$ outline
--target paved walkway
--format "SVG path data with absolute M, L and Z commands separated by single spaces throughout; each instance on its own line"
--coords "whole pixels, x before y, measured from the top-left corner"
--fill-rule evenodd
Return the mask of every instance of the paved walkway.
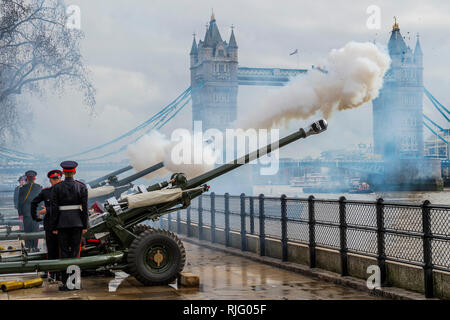
M 108 292 L 108 286 L 113 277 L 82 277 L 82 290 L 71 292 L 59 292 L 57 284 L 49 284 L 45 281 L 43 286 L 39 288 L 22 289 L 5 293 L 0 292 L 0 300 L 39 299 L 90 299 L 221 299 L 253 299 L 257 300 L 270 299 L 381 299 L 367 293 L 304 276 L 296 273 L 284 270 L 225 253 L 215 251 L 186 242 L 187 262 L 184 272 L 191 272 L 200 276 L 200 288 L 179 288 L 175 285 L 152 287 L 146 287 L 142 285 L 132 277 L 126 278 L 119 286 L 116 292 Z M 11 278 L 18 280 L 19 276 L 0 276 L 0 281 Z M 26 274 L 19 278 L 34 278 L 36 274 Z

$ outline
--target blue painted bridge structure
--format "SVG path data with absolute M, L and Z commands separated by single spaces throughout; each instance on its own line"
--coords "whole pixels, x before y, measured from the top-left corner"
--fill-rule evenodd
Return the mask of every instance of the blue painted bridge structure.
M 0 174 L 6 172 L 19 174 L 30 168 L 43 169 L 56 165 L 60 160 L 68 158 L 76 159 L 80 164 L 80 169 L 97 171 L 101 168 L 112 170 L 128 165 L 122 161 L 111 162 L 114 156 L 123 153 L 129 145 L 153 129 L 161 129 L 187 105 L 192 102 L 193 120 L 198 114 L 212 118 L 219 113 L 218 120 L 222 124 L 231 122 L 236 106 L 237 86 L 284 86 L 294 78 L 310 72 L 328 72 L 318 67 L 310 69 L 257 68 L 238 66 L 237 52 L 238 48 L 233 30 L 228 43 L 222 40 L 214 17 L 212 17 L 204 39 L 197 43 L 194 39 L 190 55 L 191 59 L 191 85 L 166 106 L 143 122 L 130 130 L 97 146 L 90 146 L 83 150 L 59 157 L 50 159 L 44 156 L 30 154 L 4 147 L 0 147 Z M 299 162 L 304 165 L 320 167 L 332 167 L 350 171 L 377 174 L 384 174 L 385 161 L 347 160 L 332 161 L 314 160 Z M 428 90 L 424 88 L 425 95 L 433 105 L 448 122 L 450 118 L 450 111 L 441 104 Z M 428 116 L 424 115 L 424 126 L 448 144 L 446 140 L 435 131 L 448 132 L 448 130 L 440 126 Z M 448 172 L 448 164 L 445 160 L 441 166 Z M 211 114 L 206 111 L 210 110 L 216 110 Z

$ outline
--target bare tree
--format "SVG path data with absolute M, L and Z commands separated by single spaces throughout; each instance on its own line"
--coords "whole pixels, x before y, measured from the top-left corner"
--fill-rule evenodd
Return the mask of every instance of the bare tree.
M 81 30 L 66 27 L 67 20 L 66 7 L 62 0 L 0 0 L 0 141 L 0 146 L 7 136 L 17 137 L 20 131 L 15 129 L 21 111 L 15 97 L 25 91 L 42 93 L 47 83 L 51 83 L 57 92 L 61 93 L 67 85 L 76 86 L 84 93 L 84 103 L 91 108 L 95 105 L 95 91 L 89 79 L 80 51 L 80 41 L 83 37 Z

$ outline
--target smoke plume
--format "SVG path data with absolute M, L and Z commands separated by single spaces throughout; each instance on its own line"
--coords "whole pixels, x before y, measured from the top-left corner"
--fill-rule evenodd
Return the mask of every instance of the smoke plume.
M 334 110 L 342 110 L 356 108 L 376 98 L 383 82 L 383 77 L 389 66 L 390 62 L 389 56 L 381 51 L 372 43 L 350 42 L 340 49 L 333 49 L 329 54 L 325 64 L 325 71 L 314 70 L 304 75 L 299 76 L 286 86 L 269 94 L 263 100 L 260 107 L 255 109 L 248 115 L 237 123 L 237 127 L 244 128 L 254 127 L 259 128 L 269 128 L 282 125 L 287 126 L 290 120 L 306 119 L 320 111 L 325 118 L 329 118 Z
M 174 142 L 156 130 L 152 131 L 127 148 L 127 153 L 130 159 L 130 163 L 136 171 L 140 171 L 160 162 L 164 162 L 164 168 L 158 170 L 143 177 L 148 180 L 158 177 L 162 178 L 166 176 L 170 173 L 179 172 L 185 173 L 188 178 L 194 177 L 212 169 L 216 158 L 216 154 L 211 146 L 202 144 L 195 144 L 192 136 L 181 142 Z M 184 158 L 184 162 L 179 160 L 182 155 L 178 154 L 176 150 L 181 149 L 185 150 L 189 150 L 189 156 Z M 201 163 L 194 162 L 194 155 L 202 154 L 202 159 Z

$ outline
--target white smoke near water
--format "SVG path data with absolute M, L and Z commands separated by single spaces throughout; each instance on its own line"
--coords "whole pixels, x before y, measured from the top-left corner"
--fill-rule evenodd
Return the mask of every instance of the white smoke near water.
M 325 64 L 326 72 L 315 71 L 299 76 L 286 86 L 267 95 L 263 100 L 260 107 L 255 109 L 243 119 L 237 121 L 237 128 L 269 128 L 283 125 L 287 127 L 290 120 L 306 119 L 320 111 L 325 118 L 329 118 L 335 110 L 339 111 L 358 107 L 376 98 L 383 82 L 383 77 L 390 64 L 390 57 L 372 43 L 350 42 L 340 49 L 333 49 L 329 54 Z
M 164 167 L 143 177 L 146 179 L 151 180 L 157 177 L 164 178 L 170 173 L 180 172 L 185 173 L 188 179 L 195 177 L 209 170 L 213 169 L 216 158 L 216 153 L 211 146 L 200 143 L 195 144 L 192 136 L 185 137 L 181 142 L 174 142 L 169 139 L 163 134 L 153 129 L 150 133 L 145 135 L 132 145 L 128 146 L 127 151 L 131 164 L 136 171 L 141 171 L 160 162 L 164 162 Z M 188 151 L 182 160 L 183 155 L 177 152 L 182 149 Z M 202 154 L 201 161 L 195 161 L 194 156 Z

